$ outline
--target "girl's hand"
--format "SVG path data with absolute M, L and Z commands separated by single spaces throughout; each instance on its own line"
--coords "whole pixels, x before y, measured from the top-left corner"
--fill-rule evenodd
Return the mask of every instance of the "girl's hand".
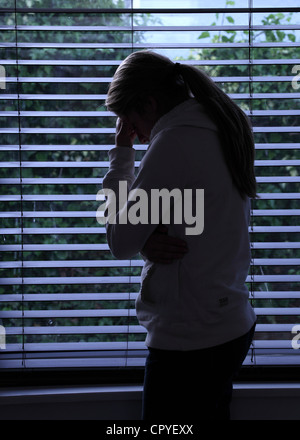
M 132 147 L 135 139 L 137 135 L 134 129 L 130 123 L 127 119 L 123 119 L 119 118 L 117 119 L 116 130 L 116 135 L 115 142 L 117 147 Z
M 141 252 L 147 259 L 155 263 L 168 264 L 172 263 L 174 260 L 181 259 L 185 256 L 188 251 L 187 243 L 183 240 L 179 238 L 175 237 L 169 236 L 167 227 L 164 225 L 159 225 L 156 229 L 150 236 Z

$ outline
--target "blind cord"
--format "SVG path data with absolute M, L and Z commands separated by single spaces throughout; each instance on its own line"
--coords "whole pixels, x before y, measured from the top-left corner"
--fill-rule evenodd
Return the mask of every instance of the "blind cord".
M 24 331 L 25 327 L 24 322 L 25 317 L 24 316 L 24 220 L 23 211 L 24 213 L 23 204 L 23 182 L 22 163 L 21 128 L 20 96 L 20 80 L 19 82 L 20 74 L 19 69 L 18 46 L 18 30 L 17 7 L 17 0 L 15 0 L 14 8 L 15 24 L 15 32 L 16 54 L 16 75 L 17 97 L 18 126 L 19 162 L 19 168 L 20 190 L 20 217 L 21 239 L 21 293 L 22 299 L 21 303 L 22 319 L 22 367 L 26 367 L 25 362 L 25 335 Z
M 125 367 L 128 367 L 128 357 L 130 352 L 129 347 L 129 343 L 130 321 L 131 299 L 132 287 L 132 259 L 130 259 L 129 274 L 129 280 L 128 297 L 127 318 L 127 324 L 126 345 Z M 133 53 L 134 49 L 134 27 L 133 0 L 130 0 L 131 18 L 131 50 Z
M 249 87 L 249 115 L 252 126 L 253 110 L 253 50 L 253 11 L 252 13 L 253 5 L 253 0 L 249 0 L 248 7 L 249 5 L 249 38 L 248 61 Z M 255 297 L 254 292 L 254 287 L 255 277 L 254 268 L 253 249 L 254 251 L 253 242 L 254 223 L 253 210 L 253 199 L 250 199 L 250 231 L 251 229 L 250 246 L 251 257 L 250 268 L 250 294 L 251 298 L 250 301 L 253 308 L 254 308 L 254 301 Z M 251 346 L 251 364 L 255 364 L 255 354 L 254 345 L 252 341 Z

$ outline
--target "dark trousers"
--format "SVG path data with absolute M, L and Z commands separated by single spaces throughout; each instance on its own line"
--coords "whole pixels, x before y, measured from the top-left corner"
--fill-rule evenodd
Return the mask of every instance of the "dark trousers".
M 252 329 L 245 335 L 227 343 L 210 348 L 192 351 L 172 351 L 149 348 L 149 352 L 146 363 L 145 370 L 142 420 L 154 420 L 169 421 L 176 423 L 180 420 L 184 421 L 190 420 L 195 422 L 199 420 L 230 420 L 230 404 L 232 396 L 232 383 L 244 361 L 249 350 L 255 329 L 255 324 Z

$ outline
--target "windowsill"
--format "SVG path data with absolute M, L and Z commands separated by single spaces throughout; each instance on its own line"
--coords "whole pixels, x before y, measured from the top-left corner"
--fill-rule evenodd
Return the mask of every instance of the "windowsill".
M 64 386 L 0 388 L 0 420 L 38 420 L 42 419 L 59 420 L 68 420 L 72 419 L 83 420 L 140 420 L 142 393 L 142 386 L 136 385 L 110 385 L 96 386 L 90 385 L 86 386 Z M 252 383 L 235 383 L 232 404 L 232 420 L 300 420 L 299 408 L 300 396 L 300 383 Z
M 64 386 L 42 387 L 20 387 L 5 389 L 0 387 L 0 405 L 7 404 L 12 404 L 16 403 L 20 404 L 27 403 L 54 402 L 59 402 L 105 400 L 137 400 L 141 398 L 142 392 L 142 386 L 122 385 L 116 385 L 104 386 Z
M 135 400 L 141 398 L 143 387 L 134 385 L 104 385 L 102 386 L 63 386 L 41 387 L 30 387 L 0 388 L 0 405 L 18 403 L 35 403 L 47 401 L 69 401 L 96 400 Z M 234 385 L 234 395 L 247 396 L 266 396 L 289 395 L 300 396 L 300 383 L 238 383 Z

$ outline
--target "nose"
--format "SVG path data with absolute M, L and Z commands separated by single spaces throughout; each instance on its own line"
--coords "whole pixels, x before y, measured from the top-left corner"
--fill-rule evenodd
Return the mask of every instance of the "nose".
M 145 144 L 148 143 L 148 139 L 144 136 L 139 136 L 139 140 L 141 144 Z

